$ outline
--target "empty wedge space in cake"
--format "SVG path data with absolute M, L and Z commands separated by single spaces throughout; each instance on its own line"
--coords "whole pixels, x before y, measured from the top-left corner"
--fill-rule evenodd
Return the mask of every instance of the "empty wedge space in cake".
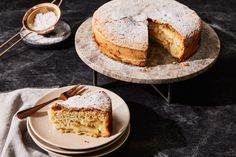
M 49 118 L 51 122 L 56 129 L 62 133 L 74 133 L 79 135 L 83 134 L 94 137 L 108 137 L 111 135 L 112 119 L 112 106 L 110 97 L 103 91 L 94 91 L 85 94 L 81 96 L 75 96 L 71 97 L 67 100 L 50 105 L 48 112 Z
M 143 0 L 139 1 L 135 0 L 113 0 L 98 8 L 93 15 L 92 22 L 92 27 L 94 38 L 97 43 L 99 49 L 107 56 L 116 60 L 126 63 L 139 66 L 146 66 L 150 38 L 153 39 L 166 49 L 179 62 L 187 59 L 195 53 L 199 46 L 202 27 L 202 22 L 199 16 L 192 10 L 186 6 L 174 0 Z

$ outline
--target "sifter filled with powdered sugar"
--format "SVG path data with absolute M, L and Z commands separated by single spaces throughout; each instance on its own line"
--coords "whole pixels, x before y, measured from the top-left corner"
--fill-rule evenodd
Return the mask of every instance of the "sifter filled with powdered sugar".
M 59 8 L 62 2 L 62 0 L 59 1 L 58 5 L 57 5 L 54 3 L 58 0 L 54 0 L 50 3 L 43 3 L 36 5 L 27 11 L 24 16 L 22 22 L 23 27 L 21 28 L 19 32 L 18 32 L 0 46 L 0 50 L 2 48 L 8 43 L 19 35 L 24 31 L 27 30 L 27 34 L 25 34 L 22 36 L 15 42 L 1 53 L 0 52 L 0 57 L 22 40 L 32 33 L 36 33 L 40 35 L 45 35 L 50 33 L 55 30 L 56 27 L 59 21 L 61 16 L 61 12 L 60 8 Z

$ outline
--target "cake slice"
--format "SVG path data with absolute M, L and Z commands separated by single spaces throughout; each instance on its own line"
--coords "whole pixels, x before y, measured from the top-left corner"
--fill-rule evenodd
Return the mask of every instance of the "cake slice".
M 96 91 L 90 92 L 85 94 L 81 96 L 74 96 L 65 101 L 55 103 L 50 106 L 48 112 L 49 118 L 54 127 L 59 131 L 63 133 L 70 133 L 83 134 L 88 135 L 94 137 L 109 137 L 111 133 L 112 119 L 112 106 L 110 97 L 103 91 Z

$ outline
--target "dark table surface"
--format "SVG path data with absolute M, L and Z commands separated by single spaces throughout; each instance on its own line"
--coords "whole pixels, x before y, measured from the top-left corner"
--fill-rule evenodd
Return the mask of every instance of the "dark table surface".
M 231 157 L 236 156 L 236 58 L 236 0 L 214 0 L 209 1 L 203 0 L 179 0 L 196 11 L 202 19 L 211 25 L 217 33 L 221 42 L 221 50 L 219 58 L 215 65 L 205 73 L 192 79 L 175 84 L 173 88 L 174 103 L 169 105 L 148 85 L 132 84 L 126 84 L 114 86 L 108 88 L 121 96 L 127 103 L 130 109 L 131 115 L 131 133 L 126 143 L 118 150 L 111 154 L 111 156 L 143 156 L 166 157 L 178 156 L 179 157 L 220 157 L 224 156 Z M 80 24 L 90 16 L 101 5 L 107 1 L 104 0 L 65 0 L 61 6 L 62 12 L 62 19 L 68 22 L 72 29 L 72 34 L 68 41 L 56 47 L 49 49 L 43 49 L 33 48 L 21 43 L 3 57 L 0 62 L 0 92 L 9 91 L 26 87 L 50 87 L 58 85 L 68 85 L 75 84 L 79 82 L 85 84 L 92 84 L 92 70 L 82 62 L 75 51 L 74 42 L 74 34 Z M 41 2 L 46 2 L 41 0 L 0 0 L 0 43 L 1 43 L 21 28 L 21 20 L 26 10 L 32 6 Z M 104 76 L 99 74 L 99 82 L 102 83 L 112 80 Z

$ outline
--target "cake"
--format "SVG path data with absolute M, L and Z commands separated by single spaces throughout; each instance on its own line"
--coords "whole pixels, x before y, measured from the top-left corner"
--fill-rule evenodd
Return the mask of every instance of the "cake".
M 70 133 L 83 134 L 88 135 L 94 137 L 109 137 L 111 133 L 112 119 L 112 106 L 110 97 L 103 91 L 96 91 L 90 92 L 85 94 L 81 96 L 73 96 L 66 100 L 61 102 L 57 102 L 51 105 L 50 106 L 48 112 L 49 118 L 54 127 L 59 131 L 63 133 Z
M 202 22 L 199 16 L 192 10 L 186 6 L 174 0 L 113 0 L 103 5 L 94 12 L 92 20 L 92 27 L 94 38 L 100 50 L 109 57 L 129 64 L 140 66 L 145 66 L 147 62 L 149 42 L 149 37 L 161 45 L 178 61 L 182 61 L 194 54 L 198 48 L 201 36 Z

